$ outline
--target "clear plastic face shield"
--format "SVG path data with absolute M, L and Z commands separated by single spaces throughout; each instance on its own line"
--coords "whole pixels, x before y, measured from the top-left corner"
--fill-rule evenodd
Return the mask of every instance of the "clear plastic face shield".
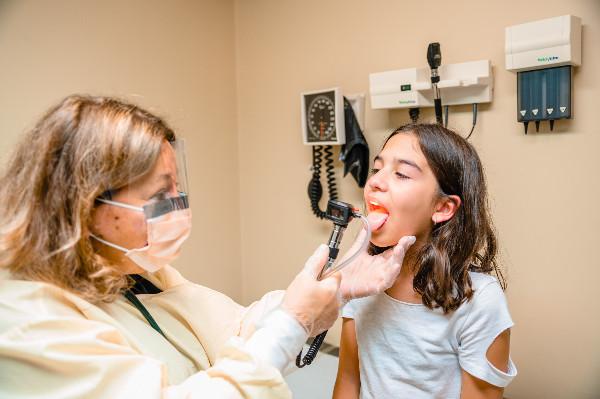
M 153 168 L 142 177 L 133 179 L 129 184 L 117 190 L 109 189 L 96 200 L 108 204 L 113 204 L 116 200 L 122 206 L 133 210 L 142 211 L 148 220 L 176 210 L 189 208 L 187 170 L 185 151 L 185 144 L 181 139 L 171 143 L 163 142 L 160 154 Z
M 181 245 L 191 233 L 191 212 L 189 208 L 187 169 L 185 154 L 185 146 L 182 140 L 171 142 L 163 141 L 158 158 L 151 170 L 139 177 L 133 177 L 130 183 L 120 188 L 108 190 L 96 199 L 96 217 L 95 232 L 91 236 L 101 243 L 123 253 L 137 265 L 150 272 L 156 271 L 173 261 L 179 253 Z

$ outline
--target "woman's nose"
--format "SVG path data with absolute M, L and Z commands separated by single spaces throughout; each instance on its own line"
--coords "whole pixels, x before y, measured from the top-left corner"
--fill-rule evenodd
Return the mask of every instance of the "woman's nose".
M 178 196 L 179 194 L 179 190 L 178 192 L 177 186 L 176 184 L 172 184 L 169 188 L 169 196 L 174 197 Z

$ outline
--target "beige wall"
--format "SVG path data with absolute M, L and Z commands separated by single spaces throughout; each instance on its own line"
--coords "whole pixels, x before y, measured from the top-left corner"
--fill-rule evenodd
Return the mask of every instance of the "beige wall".
M 69 94 L 77 92 L 120 96 L 140 104 L 165 117 L 187 142 L 191 197 L 194 210 L 195 228 L 178 266 L 189 278 L 220 290 L 237 299 L 241 299 L 239 219 L 238 209 L 238 180 L 234 54 L 233 2 L 217 0 L 191 1 L 90 1 L 66 0 L 44 1 L 0 1 L 0 160 L 5 161 L 7 152 L 19 138 L 49 106 Z
M 600 92 L 600 56 L 597 50 L 600 37 L 600 2 L 593 0 L 423 2 L 342 0 L 330 1 L 253 0 L 221 1 L 25 1 L 0 1 L 0 160 L 48 105 L 73 92 L 118 95 L 137 102 L 162 115 L 187 139 L 195 229 L 178 267 L 193 280 L 222 291 L 246 303 L 272 289 L 285 287 L 316 246 L 327 238 L 330 227 L 311 216 L 306 195 L 311 155 L 300 139 L 299 92 L 339 85 L 345 93 L 368 92 L 368 73 L 425 64 L 425 48 L 430 41 L 441 41 L 444 64 L 490 58 L 494 66 L 496 91 L 493 104 L 480 107 L 479 121 L 473 139 L 487 169 L 494 214 L 502 245 L 502 261 L 508 270 L 509 286 L 507 293 L 515 323 L 512 353 L 521 373 L 506 393 L 510 398 L 591 398 L 600 391 L 600 325 L 596 284 L 600 279 L 600 264 L 595 255 L 600 215 L 597 207 L 600 133 L 593 123 Z M 503 69 L 504 26 L 569 13 L 583 17 L 584 26 L 583 66 L 574 74 L 574 120 L 557 123 L 555 133 L 525 134 L 515 120 L 516 75 Z M 367 101 L 366 134 L 373 152 L 377 150 L 390 129 L 408 120 L 405 111 L 372 111 Z M 360 204 L 361 193 L 352 180 L 339 177 L 341 199 Z M 463 133 L 470 125 L 469 107 L 454 108 L 449 124 Z M 337 342 L 336 331 L 331 331 L 329 341 Z
M 305 188 L 310 177 L 311 151 L 300 142 L 299 92 L 339 85 L 345 93 L 368 92 L 368 73 L 424 65 L 427 43 L 440 40 L 444 64 L 489 58 L 493 62 L 496 86 L 493 104 L 480 107 L 478 125 L 472 139 L 487 169 L 494 215 L 502 246 L 502 262 L 508 270 L 509 286 L 507 293 L 516 326 L 512 336 L 512 354 L 521 374 L 506 392 L 510 398 L 592 398 L 600 394 L 600 328 L 598 284 L 600 280 L 600 262 L 597 257 L 599 210 L 600 133 L 597 124 L 600 89 L 600 1 L 431 1 L 427 2 L 342 0 L 322 1 L 240 0 L 236 2 L 239 155 L 243 283 L 243 298 L 248 301 L 271 289 L 285 286 L 315 247 L 326 239 L 330 227 L 311 216 Z M 511 25 L 564 14 L 580 15 L 584 24 L 583 66 L 574 75 L 574 120 L 557 123 L 554 134 L 544 124 L 543 133 L 524 136 L 522 126 L 516 122 L 516 74 L 504 70 L 504 28 Z M 406 111 L 371 110 L 367 102 L 366 137 L 375 152 L 390 129 L 409 120 Z M 451 110 L 450 125 L 464 133 L 471 122 L 470 106 Z M 339 179 L 342 199 L 360 204 L 361 193 L 350 179 Z

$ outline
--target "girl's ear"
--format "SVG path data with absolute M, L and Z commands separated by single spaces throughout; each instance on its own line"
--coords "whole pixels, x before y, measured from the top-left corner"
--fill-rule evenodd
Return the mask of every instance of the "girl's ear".
M 434 225 L 438 223 L 444 222 L 452 218 L 455 214 L 461 205 L 461 199 L 456 195 L 445 195 L 436 203 L 435 210 L 432 216 L 432 220 Z

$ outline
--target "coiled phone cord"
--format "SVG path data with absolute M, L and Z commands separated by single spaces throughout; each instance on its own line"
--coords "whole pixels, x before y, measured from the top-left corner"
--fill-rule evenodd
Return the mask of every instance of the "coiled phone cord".
M 335 180 L 335 175 L 333 153 L 333 146 L 325 146 L 323 151 L 322 146 L 313 146 L 313 175 L 308 186 L 308 193 L 311 204 L 312 211 L 318 218 L 322 219 L 326 216 L 326 212 L 320 209 L 319 202 L 323 194 L 323 188 L 320 180 L 323 152 L 324 152 L 327 186 L 329 195 L 329 199 L 336 200 L 337 198 L 337 188 Z

